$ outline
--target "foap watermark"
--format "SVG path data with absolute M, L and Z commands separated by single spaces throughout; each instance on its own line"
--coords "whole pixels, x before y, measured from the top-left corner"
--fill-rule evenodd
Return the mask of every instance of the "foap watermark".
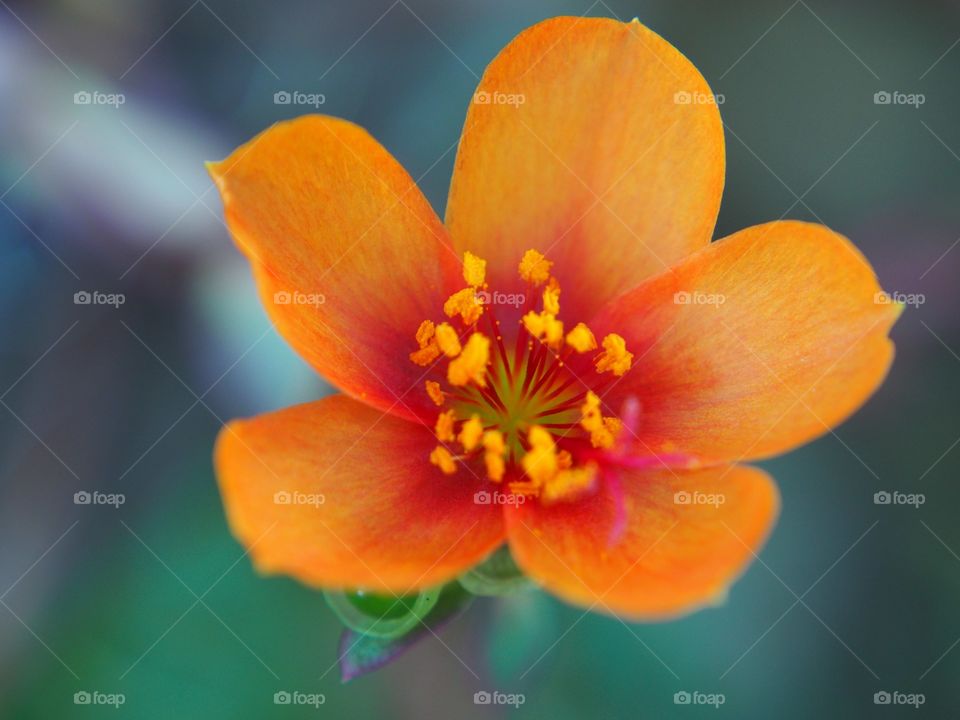
M 679 105 L 721 105 L 725 103 L 725 96 L 722 94 L 714 94 L 697 91 L 695 92 L 679 91 L 674 94 L 674 104 Z
M 306 106 L 317 108 L 324 104 L 326 99 L 324 94 L 320 93 L 308 93 L 296 91 L 278 91 L 274 93 L 273 98 L 274 105 L 283 105 Z
M 475 295 L 475 302 L 479 305 L 495 305 L 510 306 L 516 308 L 523 306 L 526 301 L 526 296 L 521 293 L 506 293 L 498 291 L 491 292 L 484 290 L 478 290 Z
M 725 495 L 718 493 L 706 493 L 698 491 L 679 491 L 674 494 L 674 504 L 679 505 L 709 505 L 717 508 L 725 503 Z
M 277 491 L 272 498 L 275 505 L 301 505 L 317 507 L 325 503 L 325 495 L 318 493 L 307 493 L 296 491 Z
M 674 694 L 673 701 L 675 705 L 688 705 L 711 706 L 717 709 L 726 702 L 725 694 L 719 693 L 708 693 L 696 691 L 679 691 Z
M 917 509 L 926 502 L 926 496 L 922 493 L 905 493 L 898 491 L 879 491 L 873 495 L 873 501 L 875 505 L 885 505 L 910 506 Z
M 525 703 L 525 695 L 521 693 L 506 693 L 498 691 L 482 691 L 474 692 L 473 701 L 475 705 L 503 705 L 518 708 Z
M 679 305 L 701 305 L 717 307 L 718 308 L 726 303 L 726 296 L 719 293 L 708 293 L 697 291 L 679 291 L 674 294 L 674 304 Z
M 116 308 L 124 304 L 126 299 L 124 293 L 107 293 L 95 290 L 93 291 L 79 291 L 74 294 L 73 299 L 74 305 L 104 305 Z
M 918 109 L 927 102 L 924 94 L 918 93 L 905 93 L 901 91 L 879 91 L 874 94 L 874 105 L 885 105 L 908 106 Z
M 874 294 L 874 303 L 878 305 L 890 305 L 895 303 L 916 308 L 922 306 L 926 301 L 925 295 L 918 293 L 904 293 L 895 291 L 891 293 L 880 291 Z
M 300 691 L 277 691 L 273 697 L 273 704 L 278 705 L 307 706 L 317 708 L 324 704 L 326 699 L 324 694 L 320 693 L 307 693 Z
M 121 93 L 106 93 L 98 91 L 77 91 L 72 98 L 75 105 L 91 105 L 110 106 L 116 108 L 126 103 L 125 95 Z
M 75 505 L 102 505 L 111 506 L 116 509 L 125 504 L 126 499 L 124 493 L 106 493 L 94 490 L 95 491 L 79 491 L 74 494 L 73 501 Z
M 473 103 L 479 105 L 506 105 L 516 107 L 525 104 L 525 95 L 518 93 L 507 93 L 499 91 L 477 91 L 473 97 Z
M 510 505 L 519 506 L 525 504 L 526 498 L 523 494 L 505 493 L 498 491 L 491 491 L 481 490 L 474 493 L 474 503 L 478 505 Z
M 324 295 L 320 293 L 306 293 L 298 291 L 278 291 L 274 293 L 273 300 L 276 305 L 301 305 L 318 306 L 323 304 L 327 301 Z
M 112 707 L 116 709 L 125 704 L 126 700 L 124 693 L 105 693 L 97 690 L 89 691 L 84 690 L 74 693 L 73 698 L 74 705 L 91 705 Z
M 922 693 L 907 693 L 896 691 L 879 691 L 874 694 L 873 701 L 875 705 L 896 705 L 911 706 L 916 709 L 925 704 L 925 695 Z

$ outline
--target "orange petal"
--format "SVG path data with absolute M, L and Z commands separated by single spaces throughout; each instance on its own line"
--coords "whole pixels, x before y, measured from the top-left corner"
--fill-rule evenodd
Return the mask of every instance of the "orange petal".
M 495 290 L 518 288 L 517 268 L 524 251 L 533 247 L 555 262 L 554 273 L 562 284 L 565 313 L 578 319 L 588 319 L 604 302 L 710 242 L 724 183 L 724 139 L 720 116 L 705 79 L 679 51 L 643 25 L 598 18 L 562 17 L 544 21 L 521 33 L 489 65 L 469 108 L 448 201 L 447 224 L 456 249 L 472 251 L 488 260 L 488 281 Z
M 416 347 L 413 336 L 422 320 L 435 315 L 452 288 L 462 286 L 460 263 L 449 247 L 444 228 L 412 180 L 394 158 L 364 130 L 348 122 L 321 116 L 308 116 L 275 125 L 209 169 L 223 197 L 227 225 L 236 242 L 252 264 L 267 311 L 286 340 L 326 378 L 352 396 L 410 418 L 431 404 L 422 391 L 422 369 L 404 360 Z
M 504 540 L 503 520 L 497 508 L 472 502 L 474 493 L 485 483 L 463 470 L 451 479 L 429 465 L 427 458 L 436 442 L 427 428 L 374 410 L 343 396 L 336 396 L 227 425 L 218 438 L 215 457 L 216 470 L 230 526 L 262 572 L 289 574 L 312 586 L 402 593 L 446 582 L 478 562 Z
M 507 530 L 511 549 L 519 566 L 549 591 L 574 604 L 637 620 L 664 620 L 717 602 L 760 550 L 779 512 L 779 494 L 770 477 L 758 469 L 739 466 L 722 466 L 696 471 L 654 471 L 625 473 L 621 480 L 627 528 L 611 545 L 610 536 L 619 521 L 616 497 L 607 484 L 596 496 L 573 503 L 548 505 L 528 503 L 506 512 Z
M 645 450 L 660 451 L 666 445 L 716 461 L 755 459 L 778 454 L 831 430 L 861 406 L 883 381 L 895 352 L 887 335 L 902 307 L 885 302 L 872 268 L 849 240 L 819 225 L 785 221 L 750 228 L 718 242 L 611 303 L 591 324 L 598 334 L 615 330 L 623 335 L 636 358 L 632 369 L 603 401 L 616 409 L 627 395 L 636 396 L 643 409 L 637 432 Z

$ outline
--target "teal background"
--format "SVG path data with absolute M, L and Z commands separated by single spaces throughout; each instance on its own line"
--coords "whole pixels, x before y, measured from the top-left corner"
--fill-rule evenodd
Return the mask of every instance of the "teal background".
M 203 718 L 390 717 L 661 718 L 956 717 L 960 712 L 960 526 L 957 519 L 960 418 L 960 248 L 960 4 L 934 1 L 749 1 L 371 0 L 348 2 L 185 0 L 0 2 L 0 546 L 0 718 Z M 225 524 L 211 469 L 210 450 L 221 422 L 321 396 L 331 391 L 270 330 L 246 270 L 220 222 L 220 204 L 202 167 L 275 121 L 302 111 L 271 102 L 274 91 L 323 92 L 324 111 L 365 125 L 409 170 L 441 215 L 465 111 L 481 70 L 512 37 L 535 21 L 561 14 L 637 17 L 686 53 L 725 101 L 729 176 L 717 236 L 781 216 L 822 221 L 856 241 L 890 291 L 924 294 L 924 305 L 908 309 L 892 333 L 899 351 L 890 379 L 861 412 L 831 435 L 768 464 L 783 493 L 783 514 L 761 558 L 733 588 L 726 604 L 665 625 L 630 625 L 570 608 L 540 593 L 475 603 L 465 616 L 388 668 L 343 686 L 335 666 L 339 627 L 320 595 L 288 579 L 257 577 Z M 73 305 L 73 292 L 95 289 L 126 294 L 120 309 Z M 872 695 L 882 690 L 925 694 L 921 709 L 874 706 Z M 76 506 L 74 492 L 94 489 L 126 495 L 122 508 Z M 925 494 L 922 508 L 877 506 L 872 495 L 882 489 Z M 520 709 L 473 705 L 478 689 L 525 694 Z M 882 90 L 925 94 L 922 108 L 876 106 L 872 96 Z M 675 691 L 724 693 L 721 709 L 674 705 Z M 125 694 L 121 709 L 73 705 L 79 690 Z M 280 690 L 324 693 L 320 709 L 273 705 Z M 123 92 L 121 108 L 73 105 L 75 91 Z

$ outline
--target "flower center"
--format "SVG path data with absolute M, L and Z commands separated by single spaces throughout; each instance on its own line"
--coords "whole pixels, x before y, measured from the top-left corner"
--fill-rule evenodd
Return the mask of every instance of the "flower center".
M 536 250 L 527 250 L 519 264 L 519 274 L 541 301 L 529 304 L 517 327 L 503 327 L 485 283 L 486 261 L 466 252 L 462 272 L 468 287 L 453 294 L 442 307 L 450 322 L 423 321 L 415 335 L 418 349 L 410 354 L 410 360 L 442 378 L 426 380 L 425 391 L 440 410 L 434 429 L 439 443 L 428 457 L 443 474 L 453 475 L 461 464 L 499 484 L 506 480 L 512 493 L 535 496 L 546 502 L 575 498 L 594 486 L 598 469 L 594 461 L 577 464 L 574 451 L 580 448 L 612 449 L 623 427 L 619 418 L 602 416 L 600 394 L 605 386 L 628 371 L 633 359 L 622 336 L 608 334 L 594 359 L 594 377 L 585 380 L 572 371 L 567 361 L 572 356 L 598 351 L 598 345 L 593 333 L 582 321 L 565 333 L 560 316 L 560 284 L 550 273 L 552 263 Z M 437 365 L 443 359 L 449 360 L 444 377 Z

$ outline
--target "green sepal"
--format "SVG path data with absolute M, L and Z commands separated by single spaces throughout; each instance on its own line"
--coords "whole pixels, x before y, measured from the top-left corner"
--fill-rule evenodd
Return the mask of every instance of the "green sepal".
M 503 596 L 515 593 L 530 587 L 530 582 L 517 566 L 513 559 L 508 547 L 504 544 L 484 561 L 462 575 L 458 579 L 461 585 L 472 594 L 480 596 Z
M 397 598 L 359 591 L 354 592 L 324 591 L 327 603 L 345 626 L 362 635 L 388 640 L 400 638 L 418 626 L 420 622 L 437 604 L 442 587 L 425 590 L 415 595 L 407 595 Z
M 394 660 L 418 641 L 439 631 L 443 625 L 465 609 L 473 601 L 473 596 L 456 582 L 451 582 L 441 589 L 433 607 L 419 623 L 403 636 L 390 639 L 359 633 L 350 629 L 345 630 L 341 637 L 339 649 L 341 678 L 345 682 L 380 668 Z

